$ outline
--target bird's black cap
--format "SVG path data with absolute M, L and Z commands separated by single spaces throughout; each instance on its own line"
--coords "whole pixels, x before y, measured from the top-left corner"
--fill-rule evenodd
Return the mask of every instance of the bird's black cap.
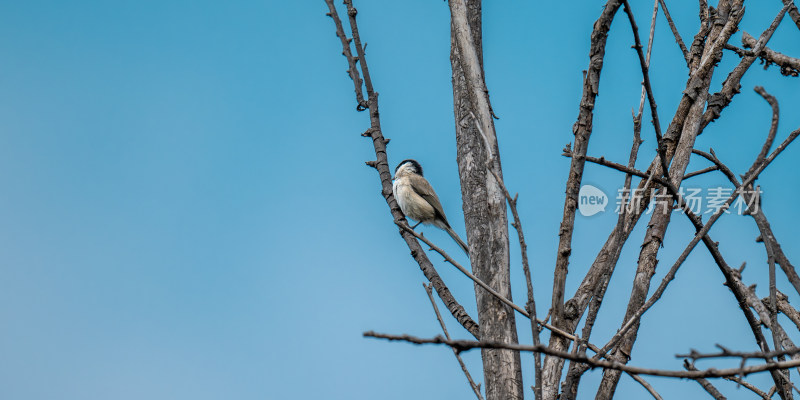
M 415 160 L 411 159 L 408 159 L 404 160 L 398 164 L 395 170 L 395 174 L 399 168 L 404 164 L 409 163 L 413 166 L 417 174 L 418 174 L 423 177 L 423 171 L 421 165 Z

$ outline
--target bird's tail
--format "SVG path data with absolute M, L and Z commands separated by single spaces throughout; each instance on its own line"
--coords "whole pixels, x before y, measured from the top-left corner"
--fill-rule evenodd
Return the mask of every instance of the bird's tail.
M 446 231 L 456 243 L 460 246 L 467 256 L 469 256 L 469 250 L 467 245 L 458 235 L 452 228 L 448 227 L 445 228 Z

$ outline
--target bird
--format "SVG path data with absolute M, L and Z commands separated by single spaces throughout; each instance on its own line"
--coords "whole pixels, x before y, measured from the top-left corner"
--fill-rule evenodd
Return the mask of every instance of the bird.
M 427 225 L 433 225 L 447 232 L 468 256 L 469 250 L 467 245 L 452 228 L 448 222 L 439 199 L 431 185 L 423 176 L 422 166 L 416 160 L 407 159 L 399 163 L 395 170 L 395 175 L 393 185 L 394 196 L 404 215 L 409 218 L 419 222 L 411 228 L 413 229 L 421 223 Z

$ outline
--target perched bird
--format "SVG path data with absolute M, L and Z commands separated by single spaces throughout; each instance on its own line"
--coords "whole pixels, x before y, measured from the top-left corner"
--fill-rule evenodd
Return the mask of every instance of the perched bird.
M 419 222 L 412 229 L 421 223 L 435 226 L 446 231 L 459 245 L 465 253 L 470 254 L 467 245 L 453 230 L 447 220 L 438 197 L 429 182 L 424 178 L 421 165 L 416 160 L 408 159 L 403 161 L 396 167 L 393 188 L 395 198 L 405 216 Z

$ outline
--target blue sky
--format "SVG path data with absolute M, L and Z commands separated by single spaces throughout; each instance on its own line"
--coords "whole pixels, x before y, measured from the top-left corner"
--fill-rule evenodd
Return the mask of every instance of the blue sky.
M 31 0 L 0 5 L 0 270 L 0 398 L 12 400 L 63 399 L 465 398 L 472 395 L 449 350 L 362 339 L 363 330 L 433 336 L 440 332 L 421 284 L 424 279 L 398 234 L 380 194 L 377 175 L 362 163 L 374 157 L 370 143 L 359 134 L 369 126 L 367 113 L 357 113 L 344 58 L 323 1 L 69 1 Z M 547 311 L 568 162 L 561 154 L 576 117 L 591 27 L 603 3 L 522 2 L 504 1 L 484 4 L 485 67 L 493 104 L 507 186 L 520 196 L 540 315 Z M 381 95 L 381 115 L 392 165 L 409 157 L 421 161 L 455 229 L 463 235 L 457 172 L 450 80 L 448 10 L 445 1 L 356 2 L 374 84 Z M 750 332 L 705 249 L 696 249 L 661 302 L 646 315 L 631 363 L 679 370 L 674 354 L 694 348 L 711 351 L 715 342 L 743 350 L 755 349 Z M 698 140 L 698 148 L 710 147 L 739 174 L 746 171 L 760 147 L 770 121 L 769 105 L 751 90 L 761 84 L 782 103 L 779 141 L 799 125 L 800 81 L 754 66 L 743 82 L 742 94 Z M 631 109 L 638 106 L 641 79 L 628 22 L 618 17 L 609 39 L 589 154 L 626 161 L 631 135 Z M 763 206 L 789 258 L 800 254 L 796 233 L 798 187 L 793 172 L 800 149 L 791 146 L 761 178 Z M 731 214 L 711 230 L 731 265 L 749 262 L 743 277 L 766 295 L 766 258 L 751 219 Z M 687 74 L 663 17 L 659 17 L 652 63 L 653 84 L 663 126 L 672 116 Z M 620 327 L 644 222 L 624 250 L 592 340 L 602 344 Z M 567 293 L 571 294 L 616 220 L 612 212 L 577 220 Z M 659 280 L 692 236 L 685 219 L 673 218 L 655 279 Z M 741 27 L 756 37 L 782 6 L 774 1 L 749 4 Z M 475 315 L 472 283 L 432 255 L 455 296 Z M 799 31 L 786 20 L 769 45 L 790 55 L 800 56 Z M 651 383 L 667 398 L 703 395 L 696 383 L 653 378 Z M 673 2 L 671 10 L 685 41 L 691 41 L 697 22 L 696 6 Z M 617 173 L 589 165 L 584 180 L 613 194 L 623 177 Z M 645 125 L 639 167 L 655 155 L 652 127 Z M 514 298 L 525 298 L 517 248 L 512 255 Z M 652 2 L 633 1 L 638 23 L 645 38 Z M 619 398 L 640 398 L 646 394 L 634 381 L 622 378 Z M 712 87 L 716 88 L 739 58 L 727 52 Z M 428 236 L 462 258 L 445 234 L 423 227 Z M 718 382 L 727 398 L 751 398 L 745 389 Z M 583 381 L 581 395 L 592 395 L 601 374 L 596 370 Z M 705 187 L 727 185 L 721 175 L 712 174 L 692 182 Z M 481 378 L 479 354 L 464 354 L 475 376 Z M 532 384 L 532 357 L 523 356 L 526 387 Z M 766 387 L 770 378 L 760 374 L 750 380 Z M 452 335 L 467 336 L 448 318 Z M 790 288 L 779 273 L 779 287 L 791 295 Z M 520 328 L 521 341 L 530 342 L 530 333 Z M 689 169 L 707 166 L 699 159 Z

